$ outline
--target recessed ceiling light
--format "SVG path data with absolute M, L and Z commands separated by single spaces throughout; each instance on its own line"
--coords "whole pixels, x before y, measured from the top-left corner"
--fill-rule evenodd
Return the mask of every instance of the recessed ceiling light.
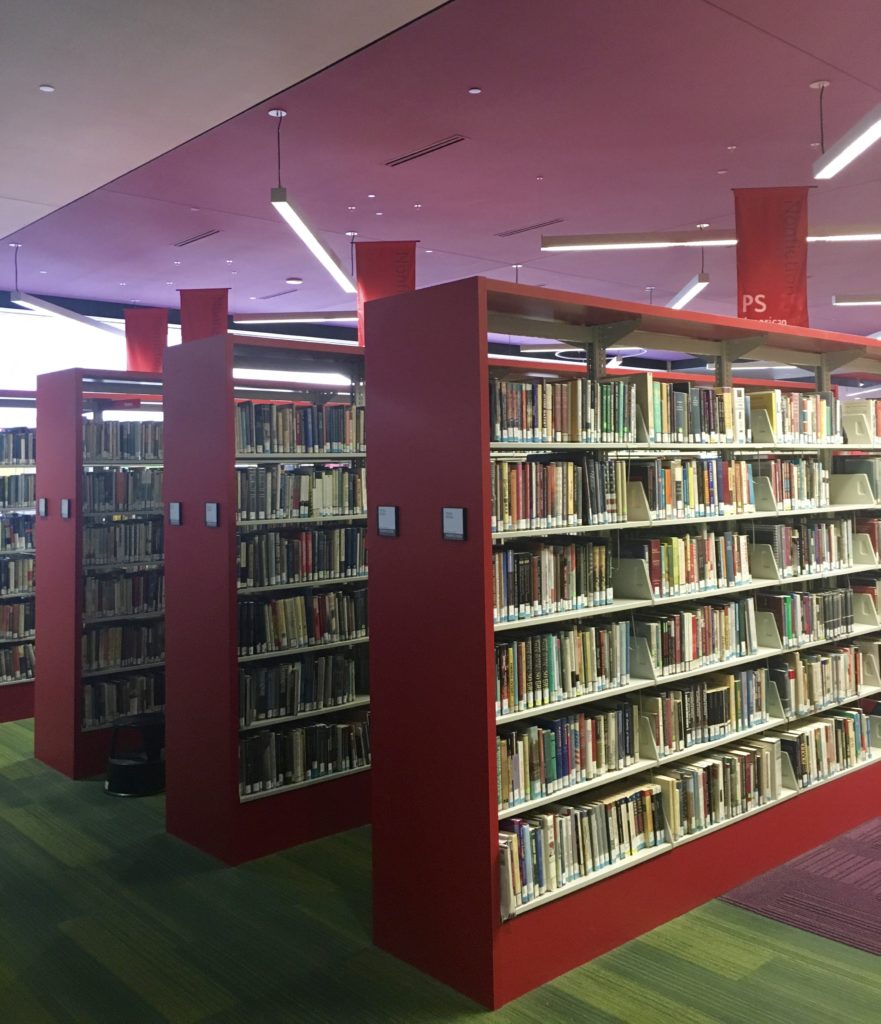
M 354 211 L 356 210 L 356 206 L 354 205 L 350 205 L 346 208 L 350 211 Z
M 190 208 L 191 212 L 200 212 L 201 208 L 193 206 L 191 207 Z
M 250 296 L 249 299 L 251 301 L 256 301 L 257 297 L 255 296 Z
M 810 147 L 813 148 L 820 148 L 821 143 L 818 141 L 814 141 L 810 143 Z
M 544 176 L 540 175 L 538 176 L 536 176 L 536 181 L 539 182 L 543 182 L 544 178 Z
M 351 238 L 357 236 L 358 232 L 356 231 L 348 231 L 344 233 L 346 234 L 346 236 Z
M 267 112 L 269 117 L 278 118 L 283 118 L 287 115 L 287 111 L 282 108 L 272 108 Z
M 696 227 L 700 229 L 706 229 L 710 226 L 708 222 L 704 222 L 696 224 Z
M 167 281 L 164 283 L 168 286 L 169 286 L 173 285 L 173 281 Z
M 372 194 L 368 194 L 367 197 L 369 199 L 374 199 L 376 198 L 376 194 L 370 193 Z
M 231 259 L 227 259 L 225 260 L 226 264 L 232 264 L 233 262 L 233 260 Z
M 295 285 L 299 285 L 303 284 L 303 280 L 301 277 L 293 276 L 285 279 L 285 284 Z
M 719 169 L 716 171 L 717 175 L 724 175 L 728 173 L 727 169 Z
M 56 91 L 54 86 L 47 84 L 41 84 L 39 87 L 39 91 L 46 93 L 53 93 Z
M 9 242 L 11 243 L 8 243 L 9 247 L 18 248 L 22 247 L 22 243 L 13 242 Z
M 433 250 L 427 249 L 423 251 L 425 252 L 423 253 L 429 254 L 433 253 Z
M 729 145 L 726 147 L 728 151 L 736 151 L 737 147 L 736 145 Z
M 421 209 L 423 204 L 419 203 L 415 203 L 414 205 L 414 209 Z
M 381 211 L 376 211 L 375 215 L 378 216 L 383 216 L 383 212 Z
M 467 90 L 470 95 L 479 95 L 482 93 L 482 89 L 479 87 L 471 87 Z
M 120 286 L 126 286 L 126 282 L 119 282 Z
M 44 275 L 48 273 L 47 272 L 46 270 L 40 270 L 39 273 Z
M 511 269 L 522 269 L 523 265 L 521 264 L 513 264 Z
M 181 261 L 179 260 L 174 260 L 173 262 L 175 266 L 180 265 L 181 265 Z
M 238 273 L 238 271 L 234 270 L 230 272 L 232 276 L 236 276 Z

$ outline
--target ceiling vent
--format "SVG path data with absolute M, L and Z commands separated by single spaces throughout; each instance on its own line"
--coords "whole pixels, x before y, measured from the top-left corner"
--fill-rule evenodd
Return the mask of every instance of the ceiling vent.
M 521 227 L 511 229 L 496 233 L 496 237 L 501 237 L 505 238 L 536 230 L 562 223 L 564 218 L 557 218 Z
M 220 233 L 220 229 L 210 229 L 200 233 L 173 243 L 174 247 L 184 247 L 200 241 Z
M 466 137 L 460 134 L 455 134 L 446 138 L 439 140 L 420 149 L 398 157 L 386 162 L 385 166 L 396 167 L 401 165 L 426 156 L 464 141 Z
M 258 301 L 263 301 L 281 297 L 286 295 L 293 294 L 299 290 L 296 288 L 291 288 L 275 293 L 269 294 L 262 296 L 258 296 Z

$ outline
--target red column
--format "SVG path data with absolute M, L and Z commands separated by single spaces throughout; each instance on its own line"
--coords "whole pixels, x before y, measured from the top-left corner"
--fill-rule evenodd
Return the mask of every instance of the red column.
M 168 322 L 168 311 L 164 309 L 136 307 L 124 309 L 127 358 L 127 370 L 143 372 L 161 373 L 164 353 L 167 344 Z
M 213 289 L 180 289 L 181 309 L 181 336 L 184 343 L 227 333 L 228 323 L 228 288 L 217 288 Z
M 415 241 L 381 241 L 377 242 L 359 242 L 355 244 L 356 254 L 356 280 L 357 288 L 359 345 L 364 346 L 363 307 L 366 301 L 415 290 Z

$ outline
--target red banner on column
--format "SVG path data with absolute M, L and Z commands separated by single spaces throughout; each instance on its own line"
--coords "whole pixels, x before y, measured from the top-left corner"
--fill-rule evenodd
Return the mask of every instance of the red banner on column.
M 139 308 L 124 309 L 127 362 L 127 369 L 131 371 L 162 373 L 163 357 L 167 345 L 168 323 L 168 311 L 162 308 Z
M 415 290 L 415 241 L 356 242 L 356 280 L 358 295 L 359 344 L 363 346 L 363 302 Z
M 226 334 L 228 327 L 228 287 L 214 289 L 183 289 L 179 291 L 181 302 L 181 329 L 182 343 L 209 337 Z
M 737 247 L 738 317 L 794 326 L 808 326 L 807 277 L 808 186 L 793 187 L 734 189 Z

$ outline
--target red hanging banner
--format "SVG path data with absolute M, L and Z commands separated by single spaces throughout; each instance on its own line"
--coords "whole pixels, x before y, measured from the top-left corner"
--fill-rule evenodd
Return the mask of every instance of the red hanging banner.
M 734 189 L 737 250 L 738 317 L 801 327 L 808 327 L 807 278 L 808 186 Z
M 363 305 L 367 301 L 415 290 L 415 241 L 382 241 L 378 242 L 359 242 L 355 244 L 356 254 L 356 279 L 358 299 L 358 320 L 359 344 L 363 347 Z
M 168 322 L 168 313 L 166 309 L 137 307 L 124 309 L 127 362 L 127 370 L 132 371 L 162 373 L 163 357 L 167 344 Z
M 228 329 L 228 288 L 216 288 L 214 289 L 180 289 L 181 311 L 181 336 L 184 343 L 209 337 L 226 334 Z

